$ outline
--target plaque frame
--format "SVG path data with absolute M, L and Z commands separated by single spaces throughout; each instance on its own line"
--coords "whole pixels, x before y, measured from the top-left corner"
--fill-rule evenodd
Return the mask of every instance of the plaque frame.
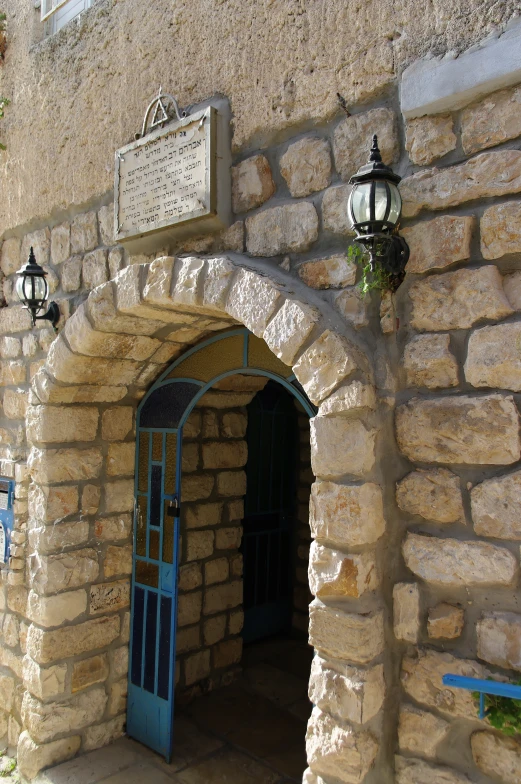
M 114 191 L 114 234 L 115 242 L 124 244 L 131 253 L 150 253 L 182 238 L 217 231 L 227 227 L 231 219 L 231 202 L 229 124 L 228 113 L 219 111 L 214 105 L 209 105 L 195 112 L 156 130 L 116 151 L 115 156 Z M 120 172 L 121 160 L 126 154 L 179 131 L 197 122 L 203 123 L 206 141 L 205 162 L 205 205 L 199 209 L 183 215 L 170 217 L 148 226 L 143 224 L 136 228 L 123 230 L 119 224 Z

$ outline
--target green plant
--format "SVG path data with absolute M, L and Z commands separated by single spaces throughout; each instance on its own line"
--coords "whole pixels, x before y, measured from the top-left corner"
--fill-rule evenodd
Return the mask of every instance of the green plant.
M 501 731 L 508 736 L 512 736 L 521 733 L 521 700 L 500 696 L 485 694 L 485 703 L 486 715 L 492 727 Z M 474 700 L 479 703 L 479 693 L 473 693 Z M 512 685 L 521 686 L 521 679 Z
M 0 777 L 8 777 L 15 769 L 17 764 L 15 758 L 5 758 L 5 762 L 0 768 Z
M 5 32 L 6 28 L 5 24 L 7 17 L 8 16 L 4 13 L 0 13 L 0 33 Z
M 370 256 L 368 252 L 360 247 L 356 242 L 348 247 L 347 256 L 348 260 L 354 261 L 361 270 L 361 278 L 357 285 L 364 295 L 373 290 L 383 291 L 388 290 L 392 290 L 392 276 L 378 264 L 374 264 L 374 269 L 372 269 Z

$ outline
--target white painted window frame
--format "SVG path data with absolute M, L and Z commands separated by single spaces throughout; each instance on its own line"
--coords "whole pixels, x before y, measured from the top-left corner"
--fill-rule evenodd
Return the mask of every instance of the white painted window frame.
M 41 0 L 41 19 L 42 23 L 50 20 L 52 25 L 52 32 L 57 32 L 58 28 L 56 15 L 58 11 L 66 6 L 74 0 Z M 83 12 L 92 6 L 95 0 L 85 0 L 84 6 L 73 19 L 77 19 Z M 67 21 L 73 21 L 71 19 Z

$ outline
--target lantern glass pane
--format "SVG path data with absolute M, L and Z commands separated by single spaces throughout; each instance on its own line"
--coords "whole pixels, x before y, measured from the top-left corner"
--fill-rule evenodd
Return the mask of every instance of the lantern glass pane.
M 375 221 L 384 221 L 387 212 L 388 196 L 385 182 L 381 181 L 377 181 L 375 184 Z
M 24 286 L 25 277 L 21 276 L 17 278 L 17 279 L 15 287 L 17 295 L 18 295 L 19 299 L 23 302 L 25 301 L 25 297 Z
M 45 301 L 47 298 L 48 290 L 48 286 L 46 281 L 44 277 L 36 276 L 32 276 L 34 281 L 34 299 L 41 301 Z
M 402 206 L 402 202 L 400 193 L 398 189 L 395 184 L 389 182 L 388 185 L 390 190 L 391 196 L 391 206 L 389 214 L 387 221 L 395 226 L 399 222 L 401 213 Z
M 350 194 L 348 206 L 348 217 L 352 222 L 353 216 L 355 224 L 363 224 L 370 221 L 370 204 L 371 182 L 356 184 Z

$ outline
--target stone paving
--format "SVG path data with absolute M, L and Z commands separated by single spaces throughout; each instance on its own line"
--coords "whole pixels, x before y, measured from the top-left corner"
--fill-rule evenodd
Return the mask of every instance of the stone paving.
M 244 650 L 244 671 L 242 677 L 230 686 L 200 697 L 178 712 L 175 725 L 176 735 L 173 760 L 170 764 L 137 742 L 124 738 L 111 745 L 52 768 L 39 775 L 33 784 L 165 784 L 290 784 L 301 781 L 306 766 L 305 741 L 306 723 L 312 708 L 306 696 L 312 652 L 306 643 L 294 640 L 262 642 Z

